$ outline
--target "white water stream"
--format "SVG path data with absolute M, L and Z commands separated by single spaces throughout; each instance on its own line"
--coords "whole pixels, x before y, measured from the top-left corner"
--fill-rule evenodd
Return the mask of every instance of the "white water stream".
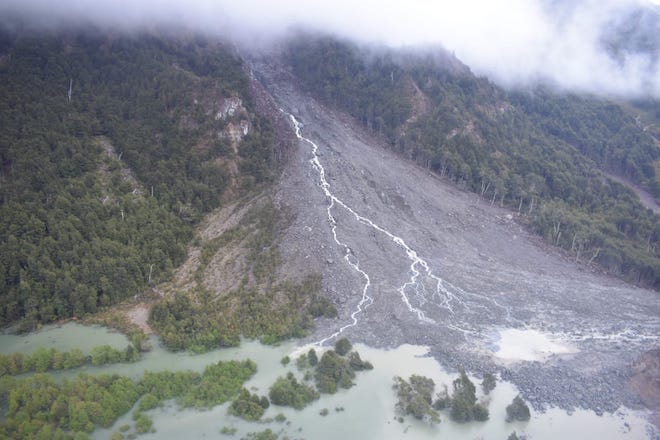
M 370 294 L 371 279 L 368 273 L 360 267 L 359 261 L 349 245 L 339 239 L 337 229 L 337 221 L 332 211 L 337 207 L 345 210 L 360 223 L 382 234 L 399 247 L 410 262 L 409 271 L 410 278 L 397 289 L 404 304 L 421 322 L 432 325 L 442 325 L 466 336 L 478 336 L 485 340 L 487 335 L 469 324 L 469 319 L 459 319 L 458 314 L 469 314 L 471 308 L 480 308 L 489 313 L 495 308 L 503 312 L 504 318 L 509 324 L 526 327 L 523 322 L 513 317 L 511 308 L 503 305 L 493 298 L 480 294 L 465 291 L 442 279 L 433 272 L 428 261 L 423 258 L 402 238 L 358 212 L 334 193 L 326 177 L 325 169 L 321 163 L 318 152 L 319 147 L 314 141 L 302 135 L 302 124 L 291 114 L 281 109 L 283 113 L 287 114 L 292 122 L 298 139 L 310 145 L 312 157 L 309 161 L 313 169 L 318 173 L 320 187 L 329 201 L 327 213 L 334 241 L 344 251 L 344 260 L 365 280 L 362 288 L 360 300 L 351 315 L 351 321 L 312 345 L 320 346 L 335 338 L 348 328 L 358 325 L 358 315 L 375 301 Z M 454 318 L 439 323 L 427 316 L 421 307 L 427 304 L 443 307 Z M 413 305 L 412 297 L 418 302 L 419 307 Z M 427 288 L 427 284 L 433 287 L 430 293 Z
M 410 261 L 410 279 L 397 289 L 409 311 L 415 314 L 420 321 L 431 324 L 436 322 L 427 316 L 421 309 L 413 306 L 407 292 L 411 290 L 424 303 L 427 299 L 425 284 L 420 280 L 420 276 L 425 276 L 433 280 L 436 287 L 434 294 L 443 297 L 442 306 L 453 313 L 452 301 L 464 305 L 463 301 L 447 289 L 444 285 L 444 281 L 432 273 L 428 263 L 423 259 L 400 237 L 395 235 L 365 216 L 361 215 L 333 193 L 325 174 L 325 170 L 319 159 L 318 146 L 315 142 L 301 134 L 302 125 L 292 114 L 288 114 L 294 126 L 297 137 L 311 146 L 312 157 L 309 162 L 319 175 L 320 185 L 325 195 L 329 199 L 330 203 L 327 208 L 327 214 L 335 243 L 344 250 L 344 258 L 349 265 L 365 279 L 362 291 L 362 297 L 351 316 L 351 322 L 340 328 L 334 333 L 314 344 L 320 346 L 336 337 L 348 328 L 357 325 L 358 321 L 357 316 L 374 301 L 369 292 L 371 280 L 368 274 L 360 268 L 359 261 L 349 246 L 338 238 L 336 220 L 332 212 L 336 205 L 349 212 L 358 222 L 371 228 L 383 234 L 402 249 Z

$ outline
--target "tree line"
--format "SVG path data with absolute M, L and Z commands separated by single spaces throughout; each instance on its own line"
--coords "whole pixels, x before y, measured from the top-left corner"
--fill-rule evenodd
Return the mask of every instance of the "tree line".
M 79 348 L 74 348 L 69 351 L 60 351 L 54 348 L 49 348 L 40 347 L 28 355 L 18 352 L 7 354 L 0 353 L 0 377 L 7 375 L 17 375 L 31 372 L 42 373 L 52 370 L 65 370 L 77 368 L 87 365 L 97 366 L 123 362 L 137 362 L 141 357 L 140 351 L 133 344 L 129 344 L 123 351 L 108 345 L 94 347 L 87 356 Z

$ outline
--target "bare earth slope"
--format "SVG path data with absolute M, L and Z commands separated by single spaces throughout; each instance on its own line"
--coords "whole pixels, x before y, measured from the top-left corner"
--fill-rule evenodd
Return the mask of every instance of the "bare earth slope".
M 619 405 L 639 406 L 640 399 L 627 384 L 633 361 L 645 352 L 660 345 L 660 297 L 657 292 L 635 288 L 617 280 L 590 273 L 540 246 L 538 239 L 525 232 L 516 222 L 513 214 L 448 185 L 388 151 L 385 146 L 359 129 L 349 118 L 325 108 L 295 88 L 290 73 L 273 60 L 251 62 L 255 74 L 283 108 L 300 122 L 300 145 L 284 175 L 275 199 L 292 207 L 296 215 L 282 242 L 283 270 L 293 273 L 301 266 L 322 272 L 324 293 L 338 305 L 339 319 L 319 323 L 310 343 L 321 340 L 341 329 L 349 339 L 383 347 L 409 343 L 430 345 L 432 354 L 450 369 L 463 366 L 476 374 L 498 370 L 503 378 L 512 381 L 535 406 L 556 405 L 566 408 L 581 407 L 613 412 Z M 536 330 L 550 338 L 567 353 L 545 353 L 524 362 L 499 359 L 494 355 L 502 329 Z

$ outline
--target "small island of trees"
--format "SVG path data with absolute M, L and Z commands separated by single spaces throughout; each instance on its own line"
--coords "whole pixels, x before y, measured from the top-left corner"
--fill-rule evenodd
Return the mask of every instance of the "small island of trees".
M 411 415 L 417 419 L 439 424 L 440 420 L 439 410 L 450 409 L 450 417 L 454 422 L 463 423 L 471 421 L 486 421 L 489 417 L 488 409 L 483 405 L 477 402 L 475 385 L 471 382 L 464 370 L 461 370 L 458 378 L 452 382 L 453 391 L 450 398 L 446 385 L 441 393 L 437 393 L 434 402 L 433 397 L 435 389 L 435 382 L 430 378 L 418 375 L 412 375 L 407 381 L 398 376 L 394 377 L 394 386 L 398 399 L 396 410 L 399 415 L 399 420 L 403 422 L 403 416 Z M 488 378 L 489 388 L 494 386 Z
M 291 371 L 284 377 L 280 376 L 271 387 L 269 393 L 270 400 L 274 405 L 290 406 L 297 409 L 301 409 L 320 397 L 320 393 L 333 394 L 340 388 L 349 388 L 354 385 L 353 380 L 356 375 L 356 371 L 360 371 L 373 369 L 373 365 L 367 361 L 363 361 L 357 351 L 352 351 L 352 345 L 348 339 L 342 338 L 336 342 L 334 349 L 325 351 L 319 360 L 315 350 L 311 349 L 296 360 L 296 364 L 299 369 L 305 371 L 305 381 L 314 379 L 315 387 L 310 384 L 299 382 Z

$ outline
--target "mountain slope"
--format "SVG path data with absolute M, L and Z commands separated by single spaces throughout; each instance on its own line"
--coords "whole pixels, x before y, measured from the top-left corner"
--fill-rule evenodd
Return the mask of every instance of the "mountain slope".
M 549 242 L 562 247 L 577 261 L 599 264 L 603 268 L 634 282 L 660 287 L 660 223 L 657 216 L 644 208 L 628 188 L 605 177 L 599 168 L 620 174 L 656 192 L 658 179 L 654 165 L 660 160 L 660 148 L 629 111 L 615 103 L 588 97 L 560 96 L 541 89 L 532 93 L 508 93 L 482 78 L 478 78 L 451 56 L 378 50 L 366 51 L 350 43 L 327 38 L 306 36 L 290 42 L 285 56 L 304 88 L 328 104 L 347 111 L 374 133 L 384 136 L 395 151 L 495 203 L 515 208 L 530 226 Z
M 22 319 L 25 326 L 85 314 L 139 293 L 149 285 L 165 278 L 183 261 L 194 226 L 208 211 L 273 179 L 279 156 L 269 120 L 256 113 L 255 102 L 242 62 L 221 44 L 200 38 L 148 33 L 129 36 L 87 31 L 33 34 L 3 30 L 0 36 L 0 310 L 0 325 Z
M 273 56 L 251 62 L 252 68 L 283 109 L 298 120 L 299 145 L 276 188 L 275 201 L 285 201 L 294 215 L 279 244 L 284 268 L 293 272 L 301 267 L 322 273 L 322 292 L 337 306 L 337 320 L 318 320 L 315 331 L 305 342 L 330 344 L 338 334 L 377 347 L 395 347 L 405 343 L 429 346 L 432 355 L 450 369 L 464 368 L 474 372 L 498 371 L 505 380 L 514 382 L 526 400 L 538 408 L 550 405 L 566 408 L 589 408 L 599 411 L 614 411 L 623 403 L 635 407 L 639 399 L 627 387 L 631 361 L 657 344 L 660 300 L 656 292 L 634 287 L 620 280 L 584 269 L 531 234 L 514 219 L 515 211 L 461 189 L 392 151 L 387 141 L 344 112 L 327 107 L 298 87 L 289 67 Z M 498 348 L 507 345 L 499 333 L 509 328 L 526 335 L 542 333 L 565 350 L 530 362 L 498 357 Z M 529 349 L 540 351 L 535 339 Z

